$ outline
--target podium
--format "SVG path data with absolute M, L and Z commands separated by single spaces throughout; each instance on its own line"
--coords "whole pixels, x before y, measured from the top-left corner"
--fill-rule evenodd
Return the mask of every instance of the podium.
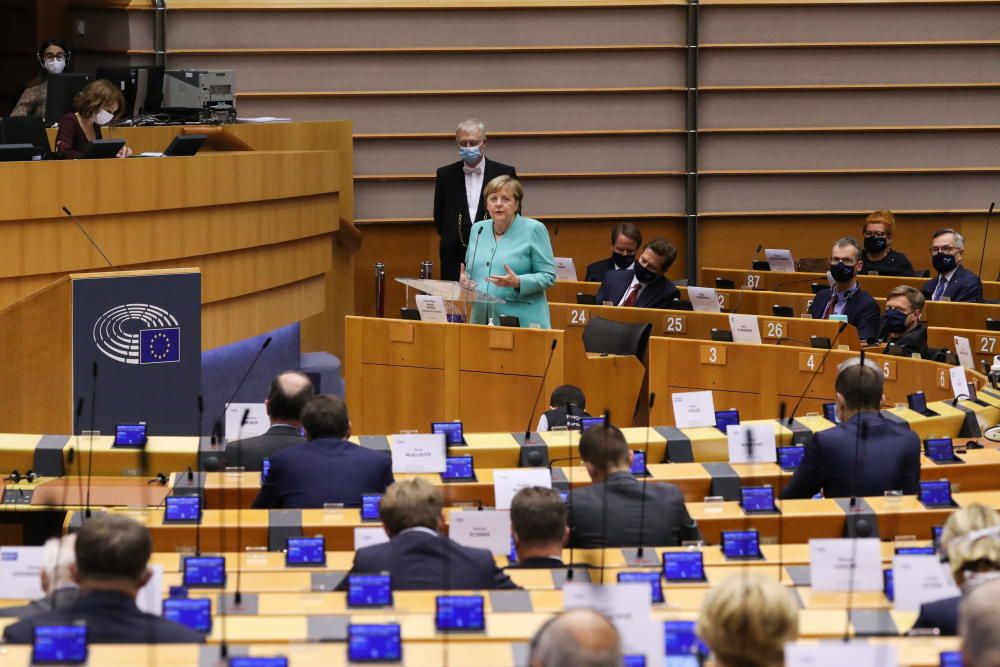
M 70 274 L 0 311 L 0 363 L 7 381 L 8 398 L 0 403 L 0 433 L 68 434 L 88 429 L 111 435 L 117 423 L 146 422 L 149 435 L 189 435 L 198 431 L 197 397 L 200 392 L 201 358 L 201 275 L 197 268 L 163 270 Z
M 460 314 L 465 322 L 469 322 L 469 308 L 471 303 L 474 307 L 479 304 L 484 304 L 487 308 L 491 305 L 504 304 L 505 300 L 462 286 L 459 282 L 429 279 L 397 278 L 396 281 L 407 287 L 405 303 L 409 305 L 410 299 L 409 290 L 413 289 L 422 292 L 427 295 L 441 297 L 443 301 L 451 307 L 451 314 Z

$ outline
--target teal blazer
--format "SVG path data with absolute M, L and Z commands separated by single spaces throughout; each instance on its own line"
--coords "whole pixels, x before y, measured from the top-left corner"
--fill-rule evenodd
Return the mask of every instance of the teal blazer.
M 545 292 L 556 280 L 553 253 L 547 229 L 537 220 L 516 215 L 507 231 L 498 241 L 493 234 L 493 221 L 489 219 L 478 222 L 472 227 L 465 260 L 466 270 L 479 292 L 506 300 L 503 304 L 475 304 L 470 318 L 471 323 L 486 324 L 491 316 L 495 324 L 499 324 L 499 315 L 513 315 L 519 318 L 521 326 L 527 328 L 533 324 L 542 328 L 551 328 L 548 305 Z M 520 287 L 516 289 L 496 286 L 488 282 L 487 277 L 505 275 L 505 263 L 520 279 Z

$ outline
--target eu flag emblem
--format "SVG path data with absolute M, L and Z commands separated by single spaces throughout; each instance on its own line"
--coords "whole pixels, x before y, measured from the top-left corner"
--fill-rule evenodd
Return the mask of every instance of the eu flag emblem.
M 171 327 L 169 328 L 146 329 L 140 331 L 140 364 L 175 363 L 180 362 L 180 327 Z

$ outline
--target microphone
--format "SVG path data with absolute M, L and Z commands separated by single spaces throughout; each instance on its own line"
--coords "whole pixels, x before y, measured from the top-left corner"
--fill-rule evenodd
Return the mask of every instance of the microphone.
M 478 244 L 484 228 L 486 226 L 480 226 L 477 232 L 476 237 L 475 243 L 473 251 L 472 261 L 467 268 L 467 274 L 469 269 L 473 268 L 477 254 L 478 250 Z M 487 290 L 489 284 L 487 280 Z
M 795 404 L 787 421 L 788 426 L 793 425 L 795 413 L 804 399 L 816 377 L 822 368 L 827 358 L 835 347 L 837 341 L 842 333 L 848 325 L 847 322 L 841 321 L 837 332 L 828 349 L 824 353 L 820 363 L 812 372 L 805 388 Z
M 964 393 L 960 393 L 952 399 L 951 404 L 952 407 L 957 407 L 959 400 L 967 400 L 971 398 L 968 394 Z
M 738 313 L 739 306 L 741 302 L 743 294 L 750 281 L 748 276 L 741 284 L 736 303 L 732 311 L 734 314 Z M 751 270 L 753 270 L 753 266 L 758 261 L 759 255 L 764 245 L 759 244 L 756 249 L 755 255 L 752 263 Z
M 531 440 L 531 429 L 536 412 L 538 401 L 539 401 L 546 382 L 548 371 L 559 339 L 554 338 L 551 343 L 550 352 L 548 356 L 536 397 L 532 405 L 532 409 L 530 414 L 528 423 L 524 433 L 524 444 L 528 445 Z
M 198 445 L 196 456 L 195 467 L 200 467 L 201 461 L 201 440 L 203 429 L 204 401 L 202 395 L 198 395 Z M 202 520 L 200 518 L 195 525 L 195 556 L 201 556 L 201 546 L 200 533 Z M 197 484 L 197 494 L 199 501 L 199 506 L 204 510 L 205 501 L 204 490 L 204 477 L 200 475 Z M 194 474 L 192 468 L 188 466 L 187 473 L 187 478 L 189 482 L 194 481 Z M 208 471 L 206 458 L 204 472 Z
M 759 257 L 761 252 L 763 248 L 763 244 L 758 244 L 757 249 L 756 247 L 754 259 L 752 265 L 759 261 Z
M 242 540 L 241 523 L 242 503 L 240 502 L 242 493 L 242 469 L 237 474 L 237 510 L 236 514 L 237 530 L 237 537 L 236 586 L 234 596 L 234 603 L 238 608 L 242 602 L 241 584 Z M 242 439 L 242 432 L 249 417 L 250 409 L 246 407 L 240 421 L 238 439 Z M 238 456 L 237 467 L 242 468 L 242 446 L 238 452 Z
M 646 488 L 648 475 L 644 469 L 643 472 L 641 489 L 640 513 L 638 533 L 638 543 L 636 553 L 636 557 L 637 561 L 641 562 L 644 555 L 644 531 L 646 496 Z M 644 445 L 644 466 L 648 464 L 648 457 L 650 434 L 651 428 L 647 422 L 646 431 L 646 437 Z M 651 392 L 648 405 L 650 420 L 656 395 L 657 394 Z M 760 247 L 757 248 L 759 253 Z
M 80 231 L 87 239 L 94 249 L 96 249 L 106 262 L 111 269 L 118 270 L 118 267 L 115 266 L 100 247 L 88 233 L 71 211 L 65 206 L 61 206 L 62 210 L 75 224 Z
M 225 404 L 222 410 L 216 419 L 213 429 L 213 443 L 217 431 L 219 435 L 219 444 L 222 440 L 221 435 L 221 421 L 224 417 L 226 412 L 245 382 L 266 348 L 271 344 L 272 337 L 268 336 L 264 341 L 246 370 L 231 396 Z
M 845 642 L 849 641 L 851 618 L 850 614 L 852 607 L 855 581 L 857 546 L 857 540 L 862 532 L 870 535 L 870 528 L 867 521 L 860 521 L 848 523 L 849 527 L 853 524 L 853 529 L 848 532 L 852 540 L 852 548 L 847 595 L 847 619 L 845 625 L 843 640 Z M 863 439 L 867 434 L 867 425 L 863 420 L 860 412 L 854 416 L 857 420 L 857 426 L 852 476 L 850 506 L 849 512 L 853 512 L 857 504 L 857 494 L 860 446 Z M 865 365 L 865 352 L 863 348 L 860 353 L 860 360 L 858 374 L 858 397 L 860 393 Z M 849 516 L 848 521 L 852 521 Z
M 980 258 L 979 268 L 976 275 L 981 275 L 987 246 L 988 236 L 991 219 L 995 206 L 995 202 L 991 202 L 987 212 L 985 226 L 983 246 Z
M 602 504 L 602 543 L 600 569 L 601 575 L 601 585 L 604 581 L 606 555 L 608 550 L 608 532 L 607 528 L 608 514 L 608 488 L 607 479 L 605 478 L 603 483 Z M 604 423 L 601 427 L 603 440 L 602 447 L 603 451 L 608 451 L 607 440 L 608 435 L 611 424 L 610 413 L 609 409 L 605 408 L 604 415 Z
M 84 515 L 86 519 L 91 518 L 92 514 L 90 503 L 91 497 L 92 473 L 94 434 L 96 418 L 96 398 L 97 388 L 98 366 L 96 359 L 92 364 L 92 381 L 90 411 L 90 422 L 89 445 L 86 490 L 85 511 Z

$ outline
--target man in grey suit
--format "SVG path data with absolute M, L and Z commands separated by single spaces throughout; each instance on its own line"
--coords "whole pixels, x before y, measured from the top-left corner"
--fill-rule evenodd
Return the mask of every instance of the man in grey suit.
M 621 431 L 612 425 L 596 425 L 583 432 L 579 445 L 579 454 L 593 481 L 592 485 L 573 490 L 569 498 L 570 544 L 576 548 L 633 547 L 640 545 L 640 525 L 642 546 L 679 546 L 682 542 L 702 539 L 697 525 L 686 509 L 682 492 L 675 485 L 664 482 L 649 482 L 644 485 L 630 471 L 633 455 Z
M 300 419 L 301 412 L 305 406 L 316 394 L 310 379 L 302 373 L 294 371 L 286 371 L 272 378 L 268 397 L 265 402 L 271 426 L 264 434 L 230 443 L 226 450 L 226 465 L 241 467 L 248 471 L 261 471 L 264 458 L 269 458 L 279 451 L 306 442 L 301 433 L 302 425 Z
M 61 538 L 51 538 L 44 545 L 42 555 L 42 567 L 40 573 L 41 587 L 46 596 L 22 606 L 0 608 L 0 617 L 16 617 L 22 619 L 29 618 L 45 612 L 68 607 L 77 601 L 79 594 L 79 587 L 72 579 L 70 568 L 75 562 L 75 534 L 69 534 Z

